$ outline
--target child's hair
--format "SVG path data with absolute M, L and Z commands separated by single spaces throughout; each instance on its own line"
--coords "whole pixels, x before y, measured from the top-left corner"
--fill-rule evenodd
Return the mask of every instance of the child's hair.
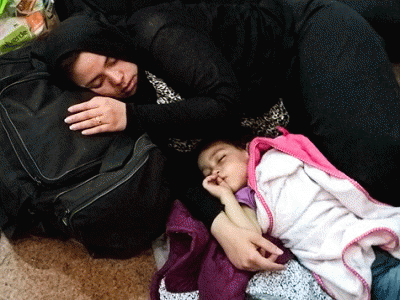
M 240 134 L 236 134 L 235 136 L 232 134 L 226 134 L 224 135 L 219 137 L 215 137 L 203 140 L 197 145 L 196 150 L 196 157 L 199 157 L 199 155 L 210 147 L 215 143 L 218 142 L 222 142 L 233 146 L 239 149 L 241 149 L 246 150 L 247 146 L 247 144 L 255 137 L 252 135 L 246 134 L 242 135 Z

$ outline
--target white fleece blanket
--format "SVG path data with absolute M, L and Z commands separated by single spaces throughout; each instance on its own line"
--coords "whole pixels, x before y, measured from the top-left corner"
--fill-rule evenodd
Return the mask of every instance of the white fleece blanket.
M 256 200 L 258 218 L 264 232 L 270 231 L 272 235 L 281 239 L 286 247 L 290 248 L 304 266 L 315 273 L 316 277 L 327 291 L 336 298 L 348 300 L 357 299 L 370 299 L 371 272 L 370 268 L 375 258 L 371 245 L 378 245 L 392 253 L 395 257 L 400 258 L 399 242 L 400 230 L 400 208 L 396 208 L 371 201 L 363 191 L 355 187 L 349 180 L 337 178 L 305 163 L 299 159 L 278 150 L 272 149 L 265 153 L 256 169 L 256 174 L 259 196 Z

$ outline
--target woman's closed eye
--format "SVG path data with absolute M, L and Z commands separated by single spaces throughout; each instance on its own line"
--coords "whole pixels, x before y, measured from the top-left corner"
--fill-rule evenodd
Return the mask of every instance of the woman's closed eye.
M 99 88 L 103 85 L 104 81 L 104 76 L 99 76 L 97 77 L 93 80 L 93 81 L 88 84 L 87 88 L 92 89 L 97 89 Z
M 100 74 L 90 82 L 87 86 L 87 88 L 92 89 L 97 89 L 101 88 L 104 83 L 105 79 L 105 76 L 102 74 Z M 111 67 L 116 64 L 118 60 L 114 58 L 111 57 L 107 57 L 104 62 L 104 69 Z

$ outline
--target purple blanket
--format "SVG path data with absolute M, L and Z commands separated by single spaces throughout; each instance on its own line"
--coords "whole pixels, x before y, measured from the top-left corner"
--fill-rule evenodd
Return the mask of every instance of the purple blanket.
M 181 202 L 177 200 L 174 202 L 171 213 L 168 220 L 166 232 L 170 239 L 170 251 L 168 260 L 165 264 L 153 277 L 151 287 L 151 300 L 158 300 L 160 296 L 158 291 L 162 278 L 165 277 L 165 282 L 167 290 L 171 292 L 187 292 L 199 290 L 200 299 L 241 300 L 245 299 L 245 292 L 248 282 L 255 273 L 240 270 L 234 267 L 226 256 L 223 250 L 201 222 L 193 218 Z M 285 263 L 292 258 L 291 252 L 283 247 L 279 240 L 276 240 L 270 237 L 266 237 L 286 252 L 279 257 L 279 263 Z

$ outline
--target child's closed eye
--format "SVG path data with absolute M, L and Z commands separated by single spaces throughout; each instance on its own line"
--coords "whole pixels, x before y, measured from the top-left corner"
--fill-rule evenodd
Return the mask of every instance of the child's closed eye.
M 218 159 L 217 161 L 220 162 L 222 162 L 226 157 L 225 153 L 224 155 L 221 155 Z

